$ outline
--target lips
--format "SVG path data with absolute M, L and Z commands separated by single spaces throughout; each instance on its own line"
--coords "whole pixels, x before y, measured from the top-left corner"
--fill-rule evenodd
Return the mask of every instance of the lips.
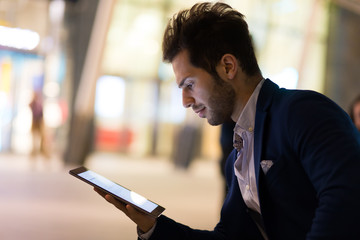
M 201 118 L 204 118 L 205 117 L 204 113 L 205 111 L 205 107 L 200 107 L 202 108 L 197 108 L 192 110 L 197 114 L 199 114 L 197 115 Z

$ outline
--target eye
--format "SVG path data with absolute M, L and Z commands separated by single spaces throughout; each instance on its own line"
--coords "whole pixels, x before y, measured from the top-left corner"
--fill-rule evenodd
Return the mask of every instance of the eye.
M 192 82 L 189 82 L 185 84 L 185 88 L 189 90 L 192 90 L 194 85 Z

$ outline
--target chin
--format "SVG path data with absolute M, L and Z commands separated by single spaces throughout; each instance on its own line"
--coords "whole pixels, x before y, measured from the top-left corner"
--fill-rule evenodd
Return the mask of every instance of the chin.
M 213 126 L 217 126 L 223 123 L 224 122 L 216 121 L 212 120 L 214 119 L 207 119 L 208 123 Z

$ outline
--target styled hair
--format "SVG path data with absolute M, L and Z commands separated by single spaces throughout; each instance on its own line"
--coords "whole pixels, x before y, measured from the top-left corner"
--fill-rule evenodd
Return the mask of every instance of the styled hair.
M 189 54 L 191 64 L 205 70 L 214 76 L 218 76 L 216 71 L 216 67 L 224 54 L 231 54 L 235 56 L 243 70 L 246 74 L 251 76 L 260 73 L 260 70 L 255 55 L 251 37 L 249 33 L 248 26 L 243 15 L 225 3 L 216 2 L 216 3 L 205 2 L 203 3 L 198 3 L 189 9 L 182 10 L 173 16 L 168 23 L 164 33 L 162 49 L 163 51 L 163 60 L 166 62 L 172 62 L 175 56 L 182 50 L 187 50 Z

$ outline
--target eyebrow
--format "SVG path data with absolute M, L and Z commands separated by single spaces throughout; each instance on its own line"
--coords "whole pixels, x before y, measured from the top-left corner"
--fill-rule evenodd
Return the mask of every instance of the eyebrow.
M 189 77 L 186 77 L 182 79 L 178 86 L 179 89 L 180 87 L 180 90 L 183 86 L 185 82 Z

